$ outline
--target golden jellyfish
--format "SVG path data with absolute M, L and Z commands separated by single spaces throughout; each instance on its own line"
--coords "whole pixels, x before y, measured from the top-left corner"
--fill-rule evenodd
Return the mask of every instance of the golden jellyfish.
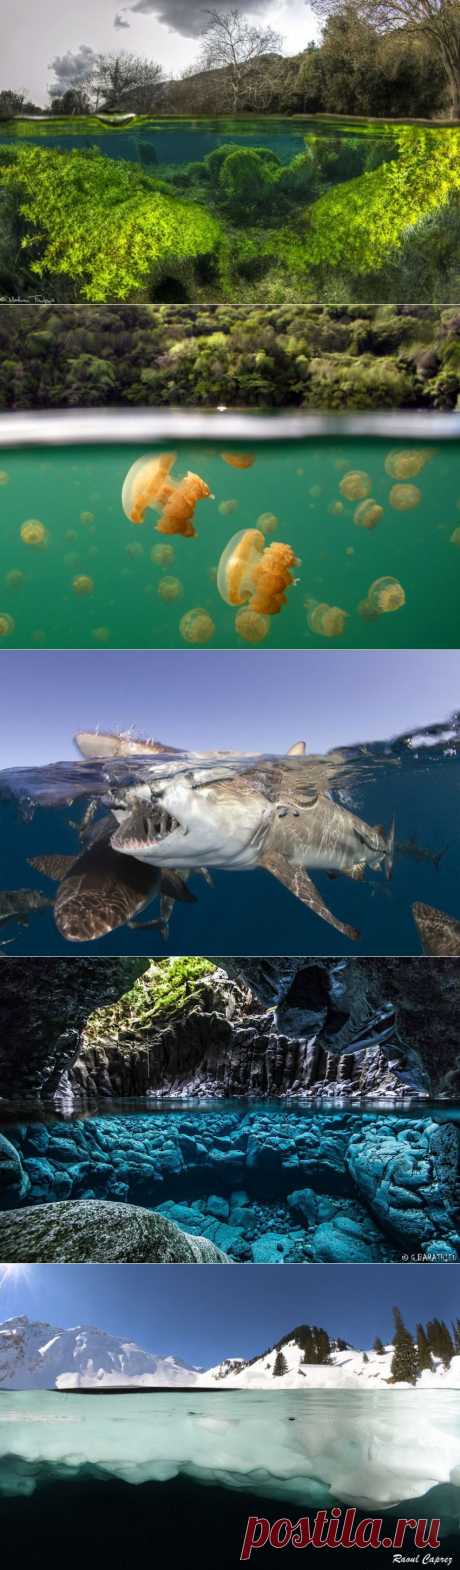
M 373 530 L 378 524 L 383 516 L 383 507 L 372 498 L 367 498 L 361 501 L 355 510 L 353 517 L 356 526 L 369 530 Z
M 259 515 L 256 526 L 265 535 L 276 532 L 276 530 L 279 526 L 279 519 L 275 514 L 267 512 Z
M 142 457 L 135 461 L 126 475 L 122 489 L 122 507 L 125 514 L 133 524 L 143 524 L 147 509 L 164 506 L 174 486 L 168 478 L 176 457 L 176 453 L 164 453 L 151 458 Z
M 350 557 L 354 556 L 355 552 L 354 547 L 346 547 L 345 552 L 346 556 Z
M 95 515 L 90 511 L 82 511 L 80 514 L 80 522 L 85 526 L 89 526 L 93 524 L 95 520 Z
M 358 613 L 365 622 L 369 622 L 377 620 L 380 614 L 380 612 L 376 606 L 372 605 L 368 599 L 364 599 L 358 604 L 357 609 Z
M 74 577 L 72 585 L 74 592 L 79 596 L 83 596 L 90 595 L 94 590 L 94 583 L 91 577 L 87 575 L 80 575 L 75 577 Z
M 265 538 L 261 530 L 242 530 L 228 542 L 219 562 L 217 580 L 218 591 L 224 601 L 231 605 L 242 605 L 247 601 L 253 611 L 268 615 L 277 614 L 286 601 L 285 590 L 295 582 L 290 568 L 300 564 L 291 547 L 276 541 L 269 546 L 265 546 Z
M 71 543 L 75 543 L 77 541 L 78 537 L 77 531 L 73 529 L 69 529 L 65 531 L 64 538 L 67 542 Z
M 270 622 L 269 617 L 261 614 L 249 608 L 244 608 L 237 612 L 235 619 L 235 628 L 238 635 L 247 642 L 253 644 L 257 644 L 263 641 L 268 635 L 270 628 Z
M 399 581 L 391 577 L 382 577 L 373 582 L 368 591 L 368 600 L 370 605 L 380 613 L 393 612 L 403 607 L 406 602 L 405 592 Z
M 0 470 L 0 485 L 8 484 L 9 480 L 9 476 L 6 470 Z
M 183 586 L 178 578 L 171 576 L 160 579 L 157 591 L 159 596 L 165 601 L 172 601 L 182 596 L 183 592 Z
M 21 588 L 25 582 L 25 575 L 20 569 L 12 569 L 5 575 L 5 582 L 10 590 L 17 590 Z
M 315 484 L 309 487 L 308 494 L 314 501 L 320 498 L 322 494 L 322 488 L 319 484 Z
M 219 503 L 218 510 L 221 515 L 225 516 L 229 516 L 237 510 L 239 506 L 238 500 L 231 498 L 230 499 L 224 500 Z
M 134 559 L 142 557 L 144 553 L 144 547 L 139 541 L 132 541 L 126 547 L 126 551 L 129 556 Z M 93 551 L 96 549 L 94 546 Z
M 396 484 L 391 489 L 389 495 L 389 501 L 391 506 L 398 510 L 404 511 L 413 509 L 421 502 L 421 492 L 415 485 L 407 484 Z
M 345 629 L 348 614 L 341 608 L 322 602 L 307 600 L 304 605 L 307 610 L 307 621 L 310 628 L 313 632 L 325 637 L 338 637 L 342 635 Z
M 347 500 L 358 501 L 370 495 L 371 487 L 371 483 L 369 475 L 364 471 L 350 471 L 345 474 L 340 482 L 339 487 L 341 493 Z
M 155 527 L 157 532 L 169 534 L 178 534 L 188 537 L 194 537 L 196 533 L 193 522 L 195 508 L 199 499 L 212 497 L 210 489 L 200 476 L 189 471 L 183 479 L 173 488 L 158 522 Z
M 255 462 L 255 456 L 247 453 L 240 453 L 222 452 L 220 456 L 227 465 L 235 469 L 246 470 L 253 466 Z
M 101 626 L 93 629 L 92 632 L 92 636 L 95 641 L 99 643 L 107 643 L 110 638 L 110 629 L 106 626 Z
M 179 624 L 179 630 L 182 637 L 187 643 L 194 644 L 208 643 L 215 634 L 215 625 L 210 615 L 204 610 L 200 608 L 195 608 L 184 614 Z
M 27 520 L 21 525 L 20 532 L 20 536 L 22 540 L 26 545 L 37 548 L 44 548 L 47 543 L 47 532 L 43 523 L 38 520 Z
M 150 558 L 153 563 L 160 566 L 165 566 L 171 563 L 174 558 L 174 548 L 170 545 L 166 543 L 163 544 L 159 543 L 153 546 L 150 553 Z
M 423 450 L 415 449 L 401 450 L 397 449 L 387 453 L 384 463 L 385 472 L 392 478 L 398 480 L 408 480 L 416 476 L 434 456 L 434 449 L 428 449 Z
M 13 618 L 6 612 L 0 613 L 0 638 L 4 638 L 10 636 L 15 629 L 15 623 Z
M 332 502 L 328 507 L 328 511 L 330 515 L 341 515 L 344 511 L 343 503 L 338 499 Z
M 460 548 L 460 527 L 457 527 L 453 532 L 450 538 L 450 543 Z
M 32 642 L 40 644 L 46 642 L 46 632 L 44 628 L 40 627 L 33 630 L 32 635 Z

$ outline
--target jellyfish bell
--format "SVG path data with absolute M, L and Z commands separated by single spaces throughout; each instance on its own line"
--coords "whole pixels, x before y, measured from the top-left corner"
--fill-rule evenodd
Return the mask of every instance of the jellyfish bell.
M 415 508 L 420 502 L 422 498 L 420 490 L 417 486 L 410 484 L 396 484 L 390 489 L 389 496 L 390 505 L 397 510 L 405 511 Z
M 41 548 L 46 547 L 48 540 L 47 531 L 44 524 L 38 520 L 33 519 L 25 521 L 21 526 L 20 531 L 20 536 L 23 542 L 30 547 Z
M 347 500 L 358 501 L 369 496 L 371 491 L 371 483 L 370 476 L 364 471 L 355 470 L 347 472 L 340 481 L 339 488 L 340 492 Z
M 248 643 L 257 644 L 263 641 L 268 635 L 270 628 L 270 620 L 268 616 L 259 613 L 249 608 L 242 608 L 237 613 L 235 617 L 235 628 L 238 636 Z
M 203 609 L 198 607 L 186 612 L 179 623 L 179 630 L 184 641 L 191 644 L 208 643 L 215 634 L 215 625 L 210 615 Z
M 343 503 L 340 499 L 336 499 L 329 505 L 328 510 L 329 514 L 333 516 L 343 514 L 344 510 Z
M 161 566 L 165 566 L 171 563 L 174 558 L 174 548 L 170 545 L 166 543 L 153 544 L 150 554 L 151 561 L 157 565 Z
M 378 607 L 371 604 L 368 598 L 366 598 L 359 602 L 357 609 L 359 616 L 366 622 L 377 621 L 381 613 Z
M 219 561 L 217 577 L 218 592 L 225 603 L 232 605 L 242 605 L 248 602 L 252 610 L 268 615 L 277 614 L 286 600 L 284 590 L 295 583 L 290 568 L 300 564 L 291 547 L 277 541 L 266 547 L 264 534 L 259 530 L 241 530 L 229 541 Z
M 9 476 L 6 470 L 0 470 L 0 485 L 8 484 L 9 480 Z
M 9 636 L 15 631 L 15 621 L 7 612 L 0 612 L 0 638 L 4 638 Z
M 81 511 L 80 514 L 80 522 L 85 526 L 91 526 L 94 522 L 95 515 L 90 511 Z
M 94 590 L 94 583 L 91 577 L 87 575 L 79 575 L 73 578 L 72 586 L 75 594 L 82 597 L 91 594 Z
M 359 503 L 353 515 L 354 523 L 358 527 L 373 531 L 377 526 L 383 516 L 383 507 L 372 498 L 368 497 Z
M 450 537 L 450 543 L 457 547 L 460 547 L 460 527 L 456 527 Z
M 394 612 L 403 607 L 406 602 L 405 592 L 399 581 L 391 577 L 382 577 L 372 583 L 368 592 L 368 601 L 371 607 L 376 609 L 378 613 Z
M 99 643 L 107 643 L 110 639 L 110 629 L 106 626 L 100 626 L 92 629 L 92 636 L 95 641 Z
M 128 519 L 135 524 L 143 524 L 147 509 L 163 506 L 174 487 L 173 482 L 169 481 L 169 475 L 176 458 L 176 453 L 165 453 L 149 458 L 141 457 L 132 464 L 124 480 L 121 499 L 123 511 Z
M 220 456 L 223 461 L 229 466 L 235 469 L 245 470 L 253 466 L 255 462 L 255 456 L 247 453 L 242 453 L 222 452 Z
M 256 527 L 261 530 L 264 535 L 275 532 L 279 526 L 279 518 L 273 513 L 266 512 L 259 515 L 257 519 Z
M 196 537 L 196 532 L 193 521 L 195 510 L 198 500 L 205 498 L 213 499 L 211 491 L 207 484 L 200 476 L 189 471 L 183 479 L 175 486 L 155 527 L 157 532 L 169 534 L 178 534 L 188 537 Z
M 126 547 L 126 551 L 129 556 L 134 559 L 142 557 L 144 553 L 144 547 L 139 541 L 131 541 Z M 94 546 L 93 551 L 96 549 Z
M 16 590 L 21 588 L 25 582 L 25 575 L 20 569 L 11 569 L 5 576 L 5 581 L 9 590 Z
M 397 449 L 389 452 L 385 457 L 384 468 L 387 475 L 396 480 L 408 480 L 414 477 L 423 470 L 427 463 L 431 461 L 435 455 L 435 449 Z
M 229 516 L 239 508 L 239 502 L 233 498 L 220 501 L 218 508 L 219 513 L 224 516 Z
M 159 596 L 165 601 L 173 601 L 183 595 L 183 585 L 177 577 L 170 576 L 160 579 L 157 590 Z
M 332 606 L 325 602 L 307 601 L 305 603 L 307 610 L 307 621 L 311 631 L 324 637 L 337 637 L 342 635 L 345 629 L 348 613 L 336 606 Z

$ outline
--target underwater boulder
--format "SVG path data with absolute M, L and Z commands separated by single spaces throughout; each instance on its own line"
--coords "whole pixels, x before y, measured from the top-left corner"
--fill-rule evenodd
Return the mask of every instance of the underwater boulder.
M 30 1178 L 24 1170 L 20 1153 L 12 1143 L 4 1136 L 0 1134 L 0 1197 L 5 1196 L 9 1198 L 13 1195 L 15 1199 L 19 1200 L 25 1197 L 30 1188 Z
M 359 1263 L 378 1262 L 381 1256 L 377 1241 L 366 1236 L 361 1232 L 359 1226 L 350 1219 L 339 1215 L 332 1221 L 322 1223 L 316 1230 L 310 1242 L 315 1262 L 328 1263 Z
M 408 1243 L 421 1244 L 452 1231 L 455 1223 L 454 1208 L 459 1159 L 459 1144 L 457 1130 L 450 1124 L 440 1125 L 428 1118 L 423 1122 L 418 1120 L 416 1124 L 392 1121 L 391 1128 L 381 1121 L 365 1125 L 351 1138 L 346 1162 L 360 1195 L 383 1228 Z
M 0 1249 L 6 1262 L 96 1263 L 100 1262 L 229 1264 L 229 1260 L 210 1240 L 201 1236 L 191 1237 L 163 1216 L 135 1206 L 96 1200 L 81 1199 L 9 1211 L 0 1216 Z

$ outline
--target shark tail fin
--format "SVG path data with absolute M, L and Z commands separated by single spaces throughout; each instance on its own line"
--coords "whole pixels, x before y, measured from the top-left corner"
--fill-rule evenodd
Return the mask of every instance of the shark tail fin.
M 384 861 L 385 876 L 389 880 L 392 876 L 394 858 L 395 842 L 395 818 L 393 815 L 386 839 L 386 847 Z

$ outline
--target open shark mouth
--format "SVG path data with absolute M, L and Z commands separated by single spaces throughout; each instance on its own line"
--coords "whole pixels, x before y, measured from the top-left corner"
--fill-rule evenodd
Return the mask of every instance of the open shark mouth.
M 149 808 L 131 813 L 121 822 L 111 838 L 112 849 L 126 852 L 143 852 L 161 845 L 170 835 L 177 831 L 185 835 L 187 831 L 179 821 L 169 813 L 158 803 L 153 803 Z

